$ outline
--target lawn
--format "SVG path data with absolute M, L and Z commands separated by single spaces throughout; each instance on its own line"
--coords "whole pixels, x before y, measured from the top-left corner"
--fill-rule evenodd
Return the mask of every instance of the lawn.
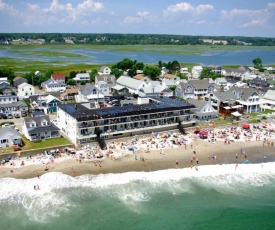
M 56 146 L 65 145 L 71 145 L 72 143 L 67 139 L 63 137 L 44 140 L 40 142 L 36 143 L 28 140 L 24 137 L 22 137 L 22 139 L 25 144 L 21 149 L 21 151 L 27 150 L 40 149 L 51 147 L 55 148 Z M 7 147 L 9 148 L 2 148 L 1 151 L 2 154 L 11 153 L 15 152 L 13 148 L 11 147 Z

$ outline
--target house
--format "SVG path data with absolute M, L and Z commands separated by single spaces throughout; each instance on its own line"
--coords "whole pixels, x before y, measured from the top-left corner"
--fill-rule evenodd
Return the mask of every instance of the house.
M 99 69 L 98 74 L 101 75 L 110 75 L 111 73 L 111 69 L 110 68 L 106 66 L 103 66 Z
M 13 102 L 17 102 L 18 101 L 18 97 L 15 95 L 0 95 L 0 104 L 8 104 Z
M 56 112 L 56 106 L 59 104 L 61 104 L 61 101 L 57 98 L 49 94 L 46 94 L 44 95 L 30 96 L 30 100 L 32 109 L 43 109 L 45 113 L 49 113 Z
M 161 70 L 161 76 L 162 76 L 168 73 L 169 71 L 166 67 L 162 67 Z
M 7 77 L 0 77 L 0 85 L 1 83 L 5 83 L 9 84 L 8 79 Z
M 192 69 L 192 78 L 194 79 L 198 79 L 200 76 L 203 69 L 202 66 L 194 66 Z
M 240 88 L 232 87 L 230 91 L 234 93 L 233 94 L 237 96 L 238 99 L 237 100 L 238 103 L 243 106 L 244 110 L 246 113 L 259 112 L 260 110 L 260 106 L 264 104 L 264 102 L 261 98 L 260 100 L 260 96 L 256 91 L 256 90 L 252 88 Z
M 268 84 L 267 80 L 259 78 L 260 77 L 257 77 L 253 79 L 249 82 L 249 86 L 253 88 L 261 89 L 262 90 L 267 91 L 269 87 L 269 82 Z
M 27 79 L 20 77 L 15 77 L 13 80 L 13 86 L 17 88 L 18 86 L 19 85 L 23 83 L 27 83 L 28 82 Z
M 172 97 L 174 92 L 165 85 L 158 84 L 160 85 L 152 86 L 147 86 L 143 88 L 140 89 L 138 95 L 141 97 L 154 97 L 152 96 L 159 97 Z
M 237 79 L 235 80 L 243 81 L 241 80 L 249 79 L 251 75 L 251 73 L 250 72 L 246 70 L 232 69 L 228 69 L 224 70 L 224 69 L 221 71 L 221 75 L 226 78 Z
M 214 81 L 216 85 L 225 87 L 226 85 L 227 87 L 227 82 L 226 78 L 222 77 L 218 78 L 216 78 L 215 81 Z
M 21 101 L 17 101 L 15 102 L 8 103 L 2 104 L 0 102 L 0 110 L 2 113 L 9 114 L 22 114 L 22 112 L 27 112 L 28 110 L 28 106 L 24 103 L 26 102 Z
M 208 68 L 210 68 L 212 72 L 219 74 L 221 74 L 222 68 L 221 66 L 217 65 L 209 65 Z
M 191 80 L 187 82 L 189 83 L 184 83 L 180 82 L 176 87 L 175 92 L 175 96 L 186 99 L 194 98 L 197 99 L 205 96 L 214 91 L 214 83 L 209 83 L 209 80 L 207 79 L 204 79 L 200 80 Z
M 99 81 L 99 83 L 98 81 L 96 85 L 95 83 L 95 86 L 99 91 L 103 93 L 104 96 L 110 96 L 110 89 L 108 83 L 103 81 Z
M 18 92 L 17 94 L 18 98 L 23 99 L 30 98 L 28 97 L 35 94 L 35 91 L 34 86 L 24 82 L 25 83 L 19 84 L 17 90 L 18 88 Z
M 104 102 L 104 94 L 96 87 L 89 83 L 85 84 L 87 85 L 82 85 L 78 87 L 78 95 L 75 96 L 76 102 L 80 103 L 83 102 Z M 94 106 L 97 106 L 95 103 Z
M 22 127 L 22 132 L 28 140 L 33 141 L 37 140 L 41 140 L 59 137 L 61 136 L 59 132 L 59 128 L 51 122 L 49 116 L 45 115 L 46 116 L 39 116 L 35 117 L 25 118 L 24 119 Z
M 0 81 L 0 88 L 1 94 L 6 95 L 10 95 L 16 92 L 16 88 L 11 86 L 7 81 L 3 80 L 4 81 Z
M 218 118 L 218 114 L 217 110 L 215 110 L 209 102 L 202 100 L 193 99 L 189 99 L 188 102 L 189 103 L 193 105 L 197 108 L 196 112 L 195 117 L 198 121 L 207 121 L 211 120 L 216 119 Z
M 8 127 L 2 127 L 4 128 L 0 128 L 0 147 L 3 148 L 4 148 L 15 145 L 22 145 L 22 139 L 20 133 L 15 130 L 15 129 Z
M 143 81 L 148 82 L 151 80 L 149 77 L 139 74 L 138 74 L 134 76 L 133 75 L 133 79 L 139 80 Z
M 52 74 L 50 79 L 47 80 L 42 83 L 41 84 L 42 87 L 45 88 L 46 92 L 54 92 L 65 91 L 66 89 L 65 79 L 65 75 L 57 73 L 58 74 Z
M 161 82 L 167 86 L 168 87 L 174 86 L 179 82 L 180 78 L 178 76 L 171 74 L 166 74 L 164 75 L 160 78 Z
M 52 74 L 51 75 L 51 79 L 57 82 L 64 83 L 65 85 L 65 75 L 63 74 L 58 73 L 54 73 Z
M 180 73 L 182 74 L 186 74 L 186 75 L 190 74 L 189 71 L 187 67 L 183 67 L 181 68 L 180 69 Z
M 86 82 L 86 83 L 90 83 L 90 77 L 89 73 L 77 73 L 75 78 L 72 79 L 77 83 Z
M 117 80 L 117 84 L 118 86 L 127 88 L 131 94 L 138 94 L 138 93 L 140 89 L 145 87 L 148 86 L 148 83 L 135 79 L 132 78 L 128 76 L 120 76 Z
M 117 79 L 116 79 L 115 75 L 99 75 L 95 76 L 95 84 L 96 84 L 101 81 L 106 82 L 108 84 L 109 88 L 110 88 L 116 85 L 116 83 Z
M 270 90 L 272 89 L 268 90 L 264 95 L 263 98 L 264 102 L 262 106 L 262 108 L 266 109 L 270 109 L 275 110 L 275 90 Z
M 60 98 L 62 101 L 73 100 L 74 100 L 76 95 L 78 95 L 78 88 L 73 88 L 69 89 L 66 89 L 66 91 L 64 93 L 60 94 Z
M 59 104 L 57 111 L 57 125 L 76 146 L 80 146 L 87 143 L 99 140 L 127 137 L 138 134 L 149 133 L 156 131 L 172 130 L 173 129 L 178 128 L 179 125 L 187 127 L 195 124 L 193 117 L 195 113 L 195 106 L 177 99 L 173 99 L 167 97 L 138 98 L 137 104 L 131 105 L 127 105 L 120 107 L 106 107 L 99 109 L 90 108 L 89 104 Z
M 217 112 L 223 116 L 230 116 L 233 112 L 237 112 L 241 114 L 243 113 L 243 106 L 238 103 L 237 100 L 238 99 L 236 95 L 231 91 L 219 92 L 221 91 L 217 91 L 212 93 L 204 97 L 205 101 L 211 102 L 210 103 L 213 107 L 213 108 L 217 110 Z

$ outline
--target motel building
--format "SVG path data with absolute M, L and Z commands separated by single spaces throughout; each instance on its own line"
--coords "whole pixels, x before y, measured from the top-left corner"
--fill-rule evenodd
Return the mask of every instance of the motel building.
M 194 126 L 196 122 L 195 117 L 196 107 L 183 101 L 166 97 L 149 97 L 145 98 L 138 98 L 136 104 L 117 107 L 109 107 L 99 108 L 93 104 L 97 102 L 94 102 L 66 104 L 60 104 L 57 108 L 57 125 L 60 129 L 62 133 L 66 136 L 78 147 L 85 144 L 103 139 L 110 139 L 126 137 L 159 131 L 177 129 L 179 126 L 186 127 Z

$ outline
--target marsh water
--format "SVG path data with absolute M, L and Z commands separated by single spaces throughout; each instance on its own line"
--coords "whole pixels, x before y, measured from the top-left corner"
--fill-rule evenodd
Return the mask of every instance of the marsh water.
M 166 62 L 176 60 L 181 63 L 198 63 L 202 65 L 208 65 L 212 64 L 221 65 L 251 65 L 254 58 L 258 57 L 262 59 L 264 65 L 275 64 L 275 49 L 257 48 L 241 48 L 230 50 L 217 49 L 209 51 L 209 50 L 198 52 L 184 52 L 183 54 L 175 53 L 177 54 L 170 53 L 175 48 L 171 48 L 169 53 L 154 52 L 149 51 L 135 52 L 104 50 L 100 50 L 89 48 L 77 49 L 69 47 L 65 49 L 51 48 L 37 48 L 37 47 L 25 49 L 24 52 L 18 52 L 13 48 L 5 47 L 0 50 L 0 58 L 11 58 L 28 60 L 33 61 L 38 60 L 46 62 L 64 62 L 68 64 L 103 64 L 116 63 L 126 58 L 140 62 L 147 63 L 158 63 L 159 61 Z M 58 55 L 40 55 L 44 53 L 51 52 L 51 51 L 58 52 Z M 77 57 L 69 57 L 65 54 L 75 54 L 80 55 Z M 39 55 L 35 55 L 38 50 Z

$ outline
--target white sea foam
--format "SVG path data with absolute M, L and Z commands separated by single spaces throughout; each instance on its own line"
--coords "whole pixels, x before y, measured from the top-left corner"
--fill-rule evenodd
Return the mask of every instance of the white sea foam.
M 5 214 L 12 219 L 22 208 L 32 221 L 44 222 L 51 218 L 69 210 L 73 206 L 76 199 L 83 199 L 91 197 L 97 198 L 101 196 L 107 198 L 118 199 L 135 211 L 135 206 L 140 203 L 149 201 L 155 194 L 164 192 L 173 194 L 190 193 L 197 193 L 197 186 L 209 189 L 213 189 L 221 193 L 232 194 L 249 194 L 250 189 L 256 188 L 260 186 L 269 185 L 274 186 L 275 176 L 275 163 L 266 163 L 262 164 L 240 164 L 235 170 L 235 165 L 221 165 L 199 166 L 197 172 L 194 168 L 178 169 L 171 169 L 152 172 L 130 172 L 118 174 L 85 175 L 77 177 L 73 177 L 60 173 L 53 172 L 42 175 L 40 179 L 36 178 L 23 180 L 19 179 L 6 178 L 0 179 L 0 202 L 1 206 L 5 207 Z M 40 190 L 35 190 L 33 185 L 39 185 Z

